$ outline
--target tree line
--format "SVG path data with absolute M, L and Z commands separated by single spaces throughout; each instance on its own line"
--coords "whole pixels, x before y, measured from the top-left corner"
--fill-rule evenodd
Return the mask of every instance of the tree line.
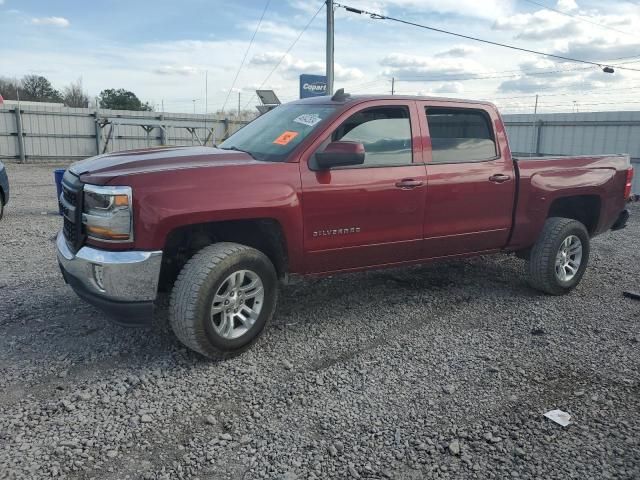
M 66 86 L 61 90 L 57 90 L 46 77 L 39 75 L 26 75 L 19 80 L 0 77 L 0 96 L 6 100 L 15 100 L 41 102 L 62 103 L 66 106 L 77 108 L 88 108 L 90 101 L 89 96 L 84 89 L 81 79 Z M 97 98 L 100 108 L 118 110 L 152 111 L 153 107 L 147 102 L 142 102 L 133 92 L 122 89 L 104 89 Z

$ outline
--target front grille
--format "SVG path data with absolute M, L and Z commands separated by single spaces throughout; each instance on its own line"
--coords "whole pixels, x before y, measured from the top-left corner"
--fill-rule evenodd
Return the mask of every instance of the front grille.
M 81 247 L 84 240 L 84 236 L 82 230 L 82 195 L 83 185 L 79 178 L 67 170 L 63 176 L 62 185 L 62 195 L 60 201 L 61 208 L 63 215 L 63 234 L 69 247 L 75 252 Z
M 73 224 L 69 219 L 65 217 L 63 225 L 63 233 L 68 243 L 75 245 L 77 241 L 77 235 L 74 222 Z
M 77 197 L 78 197 L 77 193 L 71 190 L 65 185 L 62 186 L 63 194 L 64 198 L 72 205 L 75 205 L 77 201 Z

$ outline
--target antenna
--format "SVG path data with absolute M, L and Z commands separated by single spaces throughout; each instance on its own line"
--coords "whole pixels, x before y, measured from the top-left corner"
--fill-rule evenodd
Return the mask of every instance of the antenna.
M 339 88 L 332 97 L 331 100 L 337 102 L 343 102 L 347 100 L 350 96 L 350 94 L 346 93 L 345 94 L 344 88 Z

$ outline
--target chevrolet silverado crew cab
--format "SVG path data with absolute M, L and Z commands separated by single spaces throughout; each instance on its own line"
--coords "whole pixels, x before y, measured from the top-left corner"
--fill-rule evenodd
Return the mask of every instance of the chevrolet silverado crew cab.
M 246 349 L 259 335 L 276 310 L 279 284 L 293 275 L 323 275 L 512 251 L 528 262 L 528 280 L 534 288 L 551 295 L 567 294 L 580 282 L 588 263 L 592 236 L 626 226 L 632 174 L 628 155 L 540 158 L 512 158 L 502 118 L 491 103 L 434 98 L 390 96 L 350 96 L 340 91 L 332 97 L 316 97 L 281 105 L 245 126 L 216 147 L 184 147 L 145 149 L 101 155 L 73 164 L 64 175 L 60 200 L 64 213 L 63 227 L 57 238 L 57 255 L 66 282 L 86 301 L 111 313 L 120 322 L 138 324 L 151 317 L 158 291 L 171 291 L 169 313 L 170 323 L 181 343 L 207 356 L 223 356 Z

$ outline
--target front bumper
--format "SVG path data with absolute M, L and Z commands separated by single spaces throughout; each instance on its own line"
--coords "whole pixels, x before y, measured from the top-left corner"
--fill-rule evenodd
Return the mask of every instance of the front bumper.
M 132 325 L 143 325 L 151 320 L 154 302 L 156 298 L 162 258 L 162 251 L 106 251 L 84 246 L 74 254 L 69 248 L 61 231 L 57 238 L 57 256 L 64 279 L 82 299 L 110 314 L 117 323 Z

